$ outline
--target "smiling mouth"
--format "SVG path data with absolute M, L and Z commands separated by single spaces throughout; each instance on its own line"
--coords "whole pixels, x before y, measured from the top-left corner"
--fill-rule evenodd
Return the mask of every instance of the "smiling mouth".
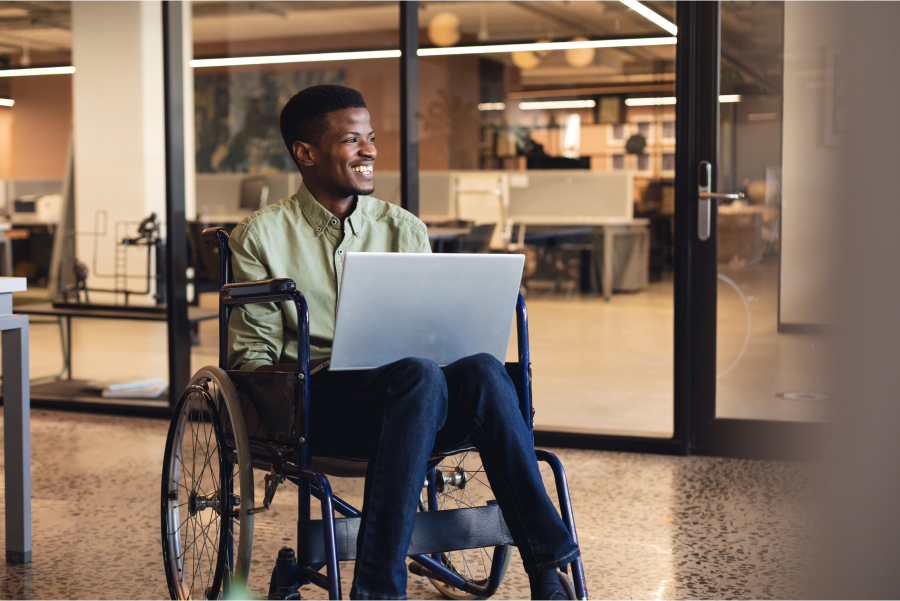
M 359 166 L 352 167 L 352 170 L 358 173 L 360 173 L 365 175 L 369 175 L 373 174 L 373 165 L 361 165 Z

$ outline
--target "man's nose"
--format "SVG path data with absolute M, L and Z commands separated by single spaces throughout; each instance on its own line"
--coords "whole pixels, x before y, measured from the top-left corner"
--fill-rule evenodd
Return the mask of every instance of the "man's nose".
M 360 148 L 360 153 L 361 155 L 374 160 L 377 154 L 377 152 L 374 142 L 368 141 Z

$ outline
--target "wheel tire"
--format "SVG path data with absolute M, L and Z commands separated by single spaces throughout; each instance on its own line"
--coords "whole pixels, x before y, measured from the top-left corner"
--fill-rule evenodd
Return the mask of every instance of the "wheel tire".
M 438 493 L 438 510 L 456 509 L 486 505 L 489 500 L 493 501 L 494 497 L 484 471 L 479 454 L 474 450 L 447 457 L 435 467 L 435 472 L 449 479 L 455 474 L 465 473 L 465 482 L 461 487 L 446 482 Z M 497 547 L 455 551 L 441 554 L 441 563 L 469 581 L 478 584 L 485 584 L 491 572 L 494 553 L 504 547 Z M 450 586 L 432 577 L 431 583 L 445 598 L 456 600 L 473 600 L 486 598 L 470 594 Z M 506 545 L 506 551 L 500 573 L 501 584 L 508 570 L 512 554 L 512 545 Z M 425 503 L 420 503 L 420 510 L 426 510 Z
M 161 514 L 162 542 L 167 583 L 171 599 L 217 598 L 236 594 L 240 597 L 245 589 L 250 568 L 254 517 L 248 512 L 254 505 L 253 474 L 249 443 L 237 393 L 228 376 L 218 367 L 205 367 L 195 374 L 176 405 L 167 438 L 163 470 Z
M 568 574 L 561 571 L 557 571 L 560 584 L 564 590 L 566 595 L 566 599 L 573 600 L 577 599 L 574 583 L 572 579 Z

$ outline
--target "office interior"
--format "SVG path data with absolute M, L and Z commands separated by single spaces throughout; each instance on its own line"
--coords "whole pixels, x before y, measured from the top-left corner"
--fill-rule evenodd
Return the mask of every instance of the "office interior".
M 166 30 L 161 2 L 3 2 L 0 14 L 0 276 L 26 277 L 29 290 L 15 293 L 15 310 L 31 315 L 30 352 L 35 445 L 58 449 L 61 439 L 81 450 L 72 480 L 95 478 L 86 490 L 109 508 L 115 503 L 96 472 L 129 440 L 139 447 L 133 472 L 154 478 L 166 430 L 157 425 L 177 397 L 164 282 L 171 248 L 182 248 L 189 329 L 179 335 L 188 348 L 181 374 L 218 362 L 218 266 L 212 249 L 199 238 L 204 227 L 233 227 L 255 210 L 294 193 L 302 179 L 284 149 L 276 119 L 281 107 L 299 88 L 326 83 L 348 85 L 363 93 L 376 131 L 375 198 L 410 208 L 428 225 L 433 252 L 522 253 L 526 259 L 521 291 L 529 310 L 536 439 L 558 447 L 574 476 L 575 507 L 588 523 L 582 545 L 593 553 L 585 568 L 600 596 L 773 598 L 805 595 L 807 562 L 797 560 L 815 527 L 804 514 L 817 478 L 796 464 L 747 460 L 797 458 L 778 449 L 692 448 L 685 438 L 684 355 L 678 332 L 686 276 L 679 248 L 703 226 L 677 218 L 688 202 L 677 187 L 689 176 L 680 166 L 679 100 L 691 82 L 680 81 L 678 11 L 688 4 L 671 1 L 417 2 L 417 78 L 402 86 L 402 2 L 180 2 L 183 120 L 173 133 L 164 91 Z M 714 353 L 698 358 L 712 377 L 707 422 L 807 436 L 833 420 L 838 393 L 829 366 L 836 311 L 830 299 L 836 213 L 824 204 L 847 132 L 839 71 L 840 9 L 826 10 L 819 2 L 718 2 L 719 52 L 714 192 L 734 196 L 716 201 L 713 304 L 701 325 Z M 8 568 L 3 597 L 89 597 L 100 590 L 80 581 L 46 583 Z M 183 152 L 183 242 L 171 246 L 166 218 L 172 147 Z M 136 584 L 107 583 L 112 596 L 166 596 L 156 568 L 137 569 Z M 275 506 L 274 521 L 256 535 L 274 550 L 291 535 L 293 508 Z M 415 199 L 408 198 L 410 133 L 401 111 L 410 96 L 417 101 Z M 98 528 L 114 530 L 113 517 L 157 529 L 155 509 L 96 516 Z M 500 595 L 516 599 L 528 594 L 527 578 L 516 559 Z M 35 536 L 73 528 L 44 503 Z M 441 598 L 434 589 L 410 578 L 410 597 Z M 36 459 L 41 470 L 65 471 L 65 464 L 50 456 Z M 358 481 L 337 485 L 350 500 L 362 495 Z M 626 512 L 605 505 L 613 497 L 636 500 Z M 154 555 L 159 545 L 148 534 L 136 547 Z M 684 567 L 698 552 L 721 555 L 697 561 L 696 572 Z M 735 457 L 667 457 L 697 452 Z M 261 568 L 254 576 L 261 591 L 268 577 Z M 717 529 L 723 533 L 713 542 L 696 542 Z M 89 505 L 72 498 L 76 509 L 90 514 Z M 54 487 L 35 477 L 36 492 Z M 720 509 L 726 489 L 735 503 Z M 508 357 L 515 358 L 515 328 Z
M 532 315 L 536 391 L 549 407 L 536 415 L 538 429 L 667 437 L 673 435 L 674 322 L 675 39 L 663 27 L 621 3 L 437 3 L 421 7 L 419 42 L 427 54 L 419 58 L 419 216 L 430 226 L 435 251 L 524 252 L 528 260 L 523 285 Z M 61 231 L 65 248 L 87 267 L 89 288 L 130 291 L 128 305 L 154 304 L 157 272 L 150 247 L 121 245 L 153 211 L 164 233 L 160 98 L 143 98 L 144 79 L 160 66 L 146 63 L 116 84 L 118 100 L 99 102 L 92 77 L 103 77 L 106 69 L 124 69 L 132 57 L 107 55 L 91 35 L 79 36 L 79 11 L 88 31 L 98 26 L 89 6 L 48 3 L 39 14 L 70 25 L 69 30 L 37 24 L 21 30 L 22 52 L 8 54 L 11 68 L 88 62 L 79 78 L 69 73 L 0 79 L 14 105 L 1 109 L 6 142 L 0 162 L 9 225 L 5 270 L 30 278 L 28 297 L 47 301 L 72 283 L 70 264 L 52 265 L 52 239 Z M 814 260 L 792 242 L 816 237 L 801 202 L 799 218 L 783 223 L 782 193 L 795 170 L 790 157 L 808 156 L 820 123 L 800 120 L 809 90 L 785 88 L 785 70 L 806 68 L 781 59 L 793 26 L 803 27 L 805 15 L 785 13 L 783 5 L 723 4 L 719 190 L 745 193 L 743 199 L 721 204 L 718 217 L 717 416 L 732 418 L 813 422 L 825 419 L 829 393 L 811 371 L 820 348 L 811 337 L 827 318 L 815 313 L 804 274 Z M 395 2 L 319 5 L 279 3 L 275 13 L 239 3 L 199 2 L 189 9 L 191 62 L 184 98 L 194 118 L 186 121 L 186 206 L 192 301 L 215 308 L 216 265 L 198 237 L 203 226 L 235 224 L 257 208 L 293 194 L 301 179 L 283 149 L 274 115 L 293 90 L 320 82 L 355 86 L 364 94 L 378 134 L 375 197 L 400 205 L 400 59 L 378 56 L 399 46 L 399 14 Z M 164 325 L 74 321 L 68 359 L 52 326 L 35 328 L 35 375 L 55 375 L 69 368 L 81 380 L 109 379 L 95 361 L 81 359 L 97 343 L 78 329 L 133 328 L 165 337 Z M 500 44 L 587 39 L 602 32 L 627 42 L 623 47 L 501 52 L 489 48 Z M 124 377 L 166 380 L 164 344 L 148 344 Z M 205 365 L 218 344 L 214 328 L 203 321 L 193 339 L 192 366 Z M 73 228 L 58 228 L 66 168 L 73 164 Z M 222 60 L 299 54 L 304 62 L 221 66 Z M 113 153 L 121 167 L 88 169 L 77 157 Z M 122 127 L 95 129 L 115 112 L 132 131 L 125 142 Z M 350 60 L 315 60 L 334 51 L 375 53 Z M 125 304 L 127 295 L 93 292 L 93 302 Z M 650 4 L 664 20 L 674 20 L 675 3 Z M 485 52 L 460 55 L 440 53 L 458 46 L 485 46 Z M 141 39 L 135 52 L 158 41 Z M 130 189 L 126 202 L 115 189 Z

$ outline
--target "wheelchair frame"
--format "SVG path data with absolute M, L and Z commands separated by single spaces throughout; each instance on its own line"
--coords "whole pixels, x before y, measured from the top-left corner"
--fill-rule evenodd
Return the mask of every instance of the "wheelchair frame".
M 233 284 L 228 234 L 224 228 L 209 228 L 201 234 L 205 242 L 218 244 L 220 264 L 219 337 L 219 367 L 230 375 L 228 368 L 228 323 L 233 308 L 246 304 L 290 301 L 294 305 L 298 320 L 298 362 L 295 383 L 296 414 L 291 414 L 294 421 L 280 438 L 280 445 L 250 441 L 253 468 L 272 471 L 298 485 L 297 562 L 292 563 L 282 549 L 272 575 L 269 595 L 283 598 L 308 582 L 327 590 L 331 599 L 341 599 L 339 561 L 355 559 L 356 541 L 361 512 L 332 493 L 326 474 L 313 468 L 310 450 L 309 313 L 305 298 L 289 278 Z M 408 555 L 413 561 L 409 567 L 410 572 L 436 580 L 471 595 L 486 598 L 495 593 L 503 576 L 500 569 L 512 540 L 497 504 L 470 508 L 438 511 L 438 502 L 435 467 L 446 457 L 442 456 L 430 460 L 427 470 L 427 511 L 417 513 L 413 539 Z M 533 418 L 527 313 L 523 297 L 519 295 L 516 307 L 518 350 L 518 364 L 506 364 L 516 386 L 523 418 L 533 431 Z M 468 549 L 494 547 L 495 552 L 488 580 L 483 586 L 470 582 L 441 563 L 440 552 L 460 550 L 457 531 L 464 531 Z M 553 453 L 535 449 L 536 458 L 549 464 L 554 476 L 563 521 L 577 544 L 577 537 L 566 477 L 562 464 Z M 581 558 L 571 564 L 576 598 L 588 599 Z M 322 520 L 312 520 L 312 497 L 320 501 Z M 227 562 L 232 570 L 234 538 L 229 535 Z M 235 455 L 235 447 L 227 447 L 228 460 Z M 228 509 L 223 517 L 230 520 L 235 511 Z M 453 453 L 476 449 L 467 447 L 454 449 Z M 284 460 L 288 454 L 296 463 Z M 344 518 L 334 518 L 335 511 Z

